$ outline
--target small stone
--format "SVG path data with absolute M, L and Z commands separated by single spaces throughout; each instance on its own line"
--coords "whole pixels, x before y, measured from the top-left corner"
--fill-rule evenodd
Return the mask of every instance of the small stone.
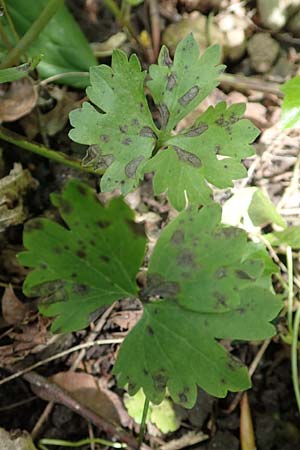
M 292 18 L 289 21 L 287 25 L 287 29 L 296 37 L 300 37 L 300 10 L 295 14 L 294 14 Z
M 248 43 L 247 47 L 250 59 L 251 66 L 256 72 L 261 73 L 266 73 L 270 70 L 278 55 L 279 51 L 279 44 L 267 33 L 257 33 L 252 36 Z
M 225 39 L 224 34 L 214 22 L 210 26 L 210 38 L 211 42 L 208 42 L 207 35 L 207 17 L 197 12 L 193 12 L 186 18 L 178 22 L 169 25 L 165 30 L 162 37 L 162 41 L 170 50 L 171 54 L 174 54 L 175 49 L 179 42 L 192 32 L 194 37 L 202 51 L 211 44 L 218 44 L 224 46 Z
M 300 0 L 258 0 L 257 3 L 258 10 L 262 24 L 267 28 L 273 31 L 277 31 L 283 28 L 289 18 L 293 16 L 300 8 Z

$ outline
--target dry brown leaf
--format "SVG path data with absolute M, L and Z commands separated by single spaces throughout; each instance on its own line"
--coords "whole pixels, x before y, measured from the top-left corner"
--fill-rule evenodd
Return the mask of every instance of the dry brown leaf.
M 109 320 L 110 323 L 121 328 L 123 330 L 130 330 L 134 327 L 141 317 L 142 313 L 142 311 L 136 311 L 131 310 L 127 311 L 122 311 L 116 312 L 112 314 Z
M 20 80 L 13 82 L 9 84 L 4 84 L 0 86 L 0 122 L 12 122 L 24 116 L 30 112 L 35 106 L 37 102 L 38 98 L 38 94 L 33 82 L 30 78 L 25 78 Z
M 58 385 L 69 393 L 77 401 L 88 408 L 107 421 L 114 424 L 120 424 L 125 427 L 127 427 L 131 424 L 132 420 L 128 415 L 118 395 L 111 391 L 102 388 L 98 379 L 86 373 L 78 373 L 69 371 L 67 372 L 60 372 L 51 377 L 50 380 Z M 50 398 L 46 400 L 51 400 Z
M 79 92 L 70 92 L 66 90 L 66 87 L 52 86 L 45 86 L 45 96 L 47 95 L 46 99 L 40 96 L 39 101 L 40 106 L 47 110 L 47 112 L 43 112 L 35 110 L 21 119 L 21 124 L 24 129 L 26 134 L 30 140 L 35 139 L 40 132 L 42 127 L 45 134 L 49 136 L 53 136 L 63 129 L 68 122 L 69 111 L 78 108 L 82 104 L 82 100 L 79 100 L 80 96 Z
M 18 299 L 11 286 L 10 286 L 5 289 L 2 299 L 2 314 L 5 321 L 8 325 L 14 325 L 22 322 L 26 317 L 29 312 L 29 308 L 25 305 Z
M 16 329 L 10 330 L 4 335 L 12 341 L 5 345 L 0 345 L 0 367 L 10 366 L 18 361 L 23 360 L 27 355 L 39 352 L 39 351 L 43 350 L 50 337 L 50 332 L 48 331 L 51 323 L 50 319 L 42 316 L 35 312 L 32 312 L 30 317 L 26 320 L 31 321 L 17 326 Z

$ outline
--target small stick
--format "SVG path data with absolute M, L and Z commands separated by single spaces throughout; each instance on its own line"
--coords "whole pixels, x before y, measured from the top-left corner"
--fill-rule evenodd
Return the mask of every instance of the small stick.
M 39 433 L 44 423 L 48 418 L 52 411 L 54 406 L 54 402 L 49 402 L 45 408 L 39 419 L 31 432 L 31 436 L 34 441 Z M 102 329 L 107 319 L 115 305 L 115 303 L 109 307 L 103 314 L 97 324 L 94 330 L 90 332 L 85 342 L 91 343 L 95 341 L 97 335 Z M 72 365 L 69 371 L 76 371 L 86 352 L 86 349 L 81 349 L 78 356 Z M 91 444 L 91 447 L 94 447 L 94 444 Z M 90 439 L 94 436 L 90 435 Z M 90 424 L 88 424 L 89 428 L 90 431 Z
M 153 51 L 154 55 L 153 55 L 155 62 L 157 58 L 159 53 L 160 45 L 160 36 L 161 32 L 160 25 L 160 21 L 159 10 L 157 0 L 149 0 L 149 4 L 150 16 L 152 35 Z
M 14 403 L 6 406 L 0 407 L 0 413 L 7 411 L 9 411 L 15 408 L 22 406 L 31 402 L 37 399 L 37 398 L 35 395 L 30 397 Z
M 97 335 L 101 331 L 107 320 L 112 311 L 115 306 L 114 302 L 102 315 L 95 327 L 94 330 L 91 331 L 87 337 L 86 342 L 91 344 L 94 342 Z M 86 348 L 81 348 L 80 352 L 70 369 L 71 371 L 75 371 L 78 367 L 86 353 Z
M 89 422 L 87 422 L 88 427 L 88 431 L 90 442 L 90 448 L 91 450 L 95 450 L 95 445 L 94 438 L 95 438 L 92 424 Z
M 44 410 L 40 416 L 33 429 L 30 434 L 31 434 L 31 436 L 32 440 L 36 440 L 37 436 L 39 435 L 42 428 L 45 422 L 48 418 L 52 411 L 55 404 L 53 403 L 55 402 L 49 402 L 46 406 Z
M 279 97 L 283 97 L 284 95 L 280 89 L 280 85 L 277 83 L 266 82 L 256 79 L 239 75 L 235 75 L 226 73 L 219 75 L 219 80 L 221 84 L 231 86 L 238 90 L 254 90 L 265 93 L 273 94 Z
M 50 357 L 43 360 L 39 361 L 34 364 L 15 373 L 1 380 L 0 381 L 0 385 L 6 384 L 6 383 L 11 381 L 39 367 L 64 356 L 71 353 L 82 349 L 91 347 L 95 345 L 117 344 L 123 342 L 123 338 L 119 339 L 115 339 L 97 340 L 94 342 L 89 342 L 77 345 L 69 349 L 63 351 Z
M 116 436 L 134 449 L 138 449 L 138 444 L 134 437 L 123 430 L 117 425 L 110 423 L 85 406 L 74 399 L 65 391 L 58 386 L 42 376 L 34 372 L 29 372 L 23 375 L 23 378 L 36 388 L 35 391 L 40 392 L 41 398 L 47 397 L 47 398 L 51 397 L 54 402 L 62 404 L 73 411 L 77 413 L 89 421 L 109 435 Z
M 250 377 L 252 377 L 260 362 L 265 352 L 271 341 L 271 339 L 268 339 L 264 341 L 248 369 L 248 370 Z M 226 408 L 226 413 L 230 414 L 234 411 L 240 402 L 243 395 L 243 392 L 239 392 L 234 398 L 227 409 Z

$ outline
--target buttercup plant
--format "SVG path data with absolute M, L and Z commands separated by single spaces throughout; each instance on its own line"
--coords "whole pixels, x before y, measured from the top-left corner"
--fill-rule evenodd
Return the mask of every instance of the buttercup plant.
M 189 408 L 195 404 L 198 386 L 215 396 L 222 397 L 229 391 L 247 390 L 251 384 L 246 367 L 217 341 L 223 339 L 261 340 L 272 336 L 275 330 L 271 322 L 281 309 L 281 301 L 272 291 L 271 276 L 277 269 L 264 249 L 247 240 L 247 234 L 239 228 L 226 226 L 221 223 L 221 207 L 213 202 L 209 184 L 222 188 L 232 186 L 232 180 L 246 176 L 241 160 L 254 152 L 251 145 L 258 133 L 255 127 L 243 117 L 245 106 L 240 104 L 227 107 L 225 102 L 208 108 L 191 127 L 175 134 L 177 124 L 204 99 L 217 84 L 218 75 L 225 67 L 218 65 L 220 51 L 217 46 L 210 47 L 199 58 L 199 49 L 193 37 L 189 36 L 178 45 L 173 62 L 165 46 L 161 49 L 158 64 L 150 67 L 146 86 L 160 112 L 161 120 L 159 126 L 154 120 L 149 108 L 145 92 L 146 73 L 142 71 L 136 54 L 129 58 L 120 50 L 114 51 L 111 68 L 105 65 L 91 68 L 91 86 L 86 90 L 90 101 L 70 114 L 72 129 L 69 136 L 74 140 L 90 146 L 83 163 L 103 173 L 100 187 L 105 192 L 119 187 L 124 195 L 137 186 L 145 173 L 154 172 L 154 190 L 156 194 L 166 192 L 171 204 L 182 212 L 162 230 L 148 264 L 146 285 L 141 289 L 135 279 L 143 262 L 146 246 L 146 238 L 135 230 L 133 213 L 121 197 L 113 200 L 104 208 L 90 187 L 75 180 L 69 181 L 61 194 L 52 195 L 52 202 L 59 210 L 65 226 L 43 218 L 29 221 L 24 232 L 25 251 L 19 255 L 20 262 L 33 269 L 24 282 L 24 293 L 28 296 L 43 296 L 40 312 L 54 318 L 52 332 L 68 332 L 81 329 L 88 325 L 90 315 L 100 308 L 123 298 L 139 298 L 143 309 L 143 316 L 125 339 L 120 349 L 114 372 L 121 386 L 128 385 L 129 394 L 133 394 L 142 388 L 148 400 L 160 404 L 167 390 L 174 401 Z

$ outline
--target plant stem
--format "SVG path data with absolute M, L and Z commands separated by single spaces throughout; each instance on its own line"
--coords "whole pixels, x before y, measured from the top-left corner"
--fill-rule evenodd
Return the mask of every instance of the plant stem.
M 132 37 L 137 43 L 142 49 L 144 47 L 141 42 L 141 41 L 135 31 L 128 19 L 124 17 L 121 10 L 115 1 L 116 0 L 103 0 L 108 9 L 112 12 L 121 25 L 122 27 L 127 28 L 128 31 Z
M 146 420 L 149 408 L 150 401 L 146 396 L 145 399 L 143 410 L 141 423 L 140 428 L 138 443 L 138 450 L 140 450 L 141 446 L 143 442 L 145 432 L 146 424 Z
M 291 334 L 293 326 L 292 324 L 293 302 L 293 261 L 292 250 L 290 246 L 288 246 L 286 250 L 287 267 L 288 271 L 288 309 L 287 313 L 288 323 L 288 327 Z
M 39 86 L 43 86 L 42 87 L 48 84 L 66 77 L 84 77 L 88 78 L 89 76 L 89 72 L 80 72 L 76 71 L 78 72 L 66 72 L 53 75 L 39 82 Z
M 45 447 L 47 445 L 58 446 L 62 446 L 75 448 L 80 447 L 94 443 L 95 444 L 100 444 L 104 446 L 107 446 L 118 449 L 127 447 L 127 445 L 122 443 L 114 442 L 99 438 L 89 439 L 89 438 L 74 442 L 75 441 L 69 441 L 58 439 L 46 438 L 44 438 L 40 440 L 38 445 L 41 447 Z
M 9 51 L 13 47 L 9 40 L 1 23 L 0 24 L 0 37 L 3 43 Z
M 300 322 L 300 307 L 299 305 L 295 315 L 293 326 L 293 330 L 291 350 L 291 362 L 292 378 L 295 396 L 299 412 L 300 412 L 300 391 L 299 387 L 298 366 L 298 355 L 297 351 L 298 345 L 299 330 Z
M 18 42 L 20 38 L 17 32 L 13 22 L 8 11 L 6 4 L 6 0 L 0 0 L 1 5 L 5 16 L 12 33 L 14 38 L 16 42 Z
M 94 170 L 90 168 L 82 166 L 80 161 L 70 158 L 66 155 L 61 152 L 50 149 L 42 145 L 33 142 L 27 141 L 24 137 L 5 128 L 0 125 L 0 139 L 1 139 L 23 149 L 39 155 L 40 156 L 47 158 L 56 162 L 73 168 L 79 170 L 95 174 Z
M 63 5 L 64 0 L 49 0 L 46 6 L 38 17 L 29 29 L 23 36 L 16 45 L 6 56 L 0 66 L 0 68 L 6 68 L 11 66 L 16 63 L 19 59 L 38 36 L 58 10 L 59 7 Z

